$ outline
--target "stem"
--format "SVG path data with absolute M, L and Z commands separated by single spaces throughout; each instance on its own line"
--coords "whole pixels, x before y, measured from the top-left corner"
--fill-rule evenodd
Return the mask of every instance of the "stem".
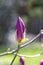
M 10 65 L 12 65 L 15 60 L 17 56 L 18 50 L 19 52 L 19 47 L 18 47 L 17 51 Z

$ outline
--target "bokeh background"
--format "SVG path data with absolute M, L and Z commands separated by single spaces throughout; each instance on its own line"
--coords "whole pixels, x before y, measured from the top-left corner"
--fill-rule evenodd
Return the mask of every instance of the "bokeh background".
M 0 45 L 4 45 L 13 43 L 14 41 L 14 35 L 15 31 L 16 27 L 15 29 L 16 25 L 16 22 L 19 16 L 21 16 L 21 17 L 25 23 L 26 25 L 27 33 L 38 34 L 40 31 L 40 29 L 43 29 L 43 0 L 0 0 Z
M 32 38 L 40 32 L 41 29 L 43 29 L 43 0 L 0 0 L 0 53 L 7 51 L 8 48 L 11 48 L 11 50 L 14 49 L 17 47 L 17 40 L 16 40 L 16 36 L 15 33 L 16 33 L 16 23 L 19 16 L 21 17 L 26 25 L 26 34 L 29 39 Z M 40 48 L 40 43 L 37 43 L 37 44 L 39 44 L 37 48 L 38 48 L 38 50 L 39 50 L 39 48 L 42 50 L 43 48 L 42 47 Z M 32 46 L 30 48 L 33 47 L 33 48 L 36 48 L 35 45 L 33 44 L 34 46 Z M 33 63 L 33 65 L 38 65 Z M 18 64 L 15 64 L 15 65 L 18 65 Z M 32 64 L 31 62 L 30 65 Z M 3 63 L 2 65 L 4 65 Z M 6 63 L 5 65 L 7 65 Z M 28 65 L 28 62 L 27 65 Z M 39 40 L 39 39 L 38 39 Z M 36 43 L 36 42 L 35 42 Z M 38 52 L 39 52 L 39 51 Z M 33 52 L 32 52 L 33 53 Z M 31 54 L 31 53 L 30 53 Z

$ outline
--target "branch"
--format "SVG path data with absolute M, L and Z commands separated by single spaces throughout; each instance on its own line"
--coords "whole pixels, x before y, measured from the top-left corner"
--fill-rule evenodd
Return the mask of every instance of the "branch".
M 20 49 L 30 44 L 40 36 L 40 32 L 39 34 L 35 36 L 32 40 L 26 42 L 20 46 Z M 1 56 L 2 56 L 15 53 L 18 49 L 18 48 L 15 49 L 9 52 L 5 52 L 1 54 L 0 55 Z
M 15 60 L 17 56 L 18 51 L 19 51 L 19 46 L 18 49 L 16 52 L 16 53 L 10 64 L 11 65 L 12 65 Z
M 20 56 L 28 58 L 38 57 L 43 54 L 43 52 L 41 52 L 41 53 L 33 55 L 27 55 L 17 54 L 17 56 L 22 57 Z M 16 55 L 16 53 L 13 54 Z
M 22 57 L 31 58 L 40 56 L 41 54 L 39 52 L 39 54 L 28 56 L 30 55 L 27 55 L 17 54 L 17 56 L 21 57 L 22 55 Z M 16 55 L 16 54 L 15 52 L 14 55 Z

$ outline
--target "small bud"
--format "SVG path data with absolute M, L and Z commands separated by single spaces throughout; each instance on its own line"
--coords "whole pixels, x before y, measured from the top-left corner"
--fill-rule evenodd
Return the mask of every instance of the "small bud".
M 43 58 L 40 62 L 40 65 L 43 65 Z
M 21 65 L 25 65 L 25 61 L 24 57 L 20 57 L 20 63 Z

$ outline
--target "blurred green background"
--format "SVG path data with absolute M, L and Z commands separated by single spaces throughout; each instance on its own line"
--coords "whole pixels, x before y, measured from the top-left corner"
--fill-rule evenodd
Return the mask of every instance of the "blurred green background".
M 15 35 L 16 31 L 16 23 L 19 16 L 21 17 L 26 25 L 26 36 L 30 39 L 31 39 L 40 32 L 41 29 L 43 29 L 43 0 L 0 0 L 0 53 L 6 52 L 8 49 L 9 47 L 11 51 L 12 50 L 16 48 L 17 48 L 17 41 L 15 37 L 16 37 L 16 33 Z M 30 45 L 26 46 L 28 47 L 23 48 L 23 52 L 22 49 L 21 49 L 19 53 L 26 55 L 31 55 L 36 54 L 42 52 L 43 52 L 43 44 L 42 46 L 43 42 L 40 42 L 40 36 L 37 40 Z M 43 59 L 43 54 L 42 56 L 34 58 L 25 58 L 26 65 L 33 65 L 31 64 L 36 65 L 41 65 L 39 64 L 41 59 Z M 0 57 L 0 64 L 3 65 L 9 65 L 9 64 L 11 61 L 13 57 L 13 55 L 6 55 L 8 56 L 4 56 Z M 17 57 L 14 63 L 15 65 L 19 65 L 19 63 L 20 63 L 18 59 L 20 58 L 18 57 Z

